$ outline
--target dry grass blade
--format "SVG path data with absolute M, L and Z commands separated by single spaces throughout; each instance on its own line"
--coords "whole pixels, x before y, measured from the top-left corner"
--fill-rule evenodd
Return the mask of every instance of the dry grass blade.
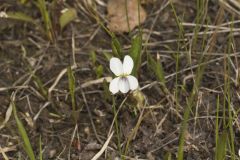
M 76 133 L 78 129 L 78 125 L 76 124 L 74 128 L 74 130 L 71 137 L 70 146 L 72 146 Z M 70 158 L 71 156 L 71 148 L 69 148 L 68 155 L 68 159 L 72 159 Z
M 233 13 L 235 13 L 239 15 L 240 17 L 240 10 L 239 12 L 240 8 L 240 1 L 238 0 L 219 0 L 220 3 L 226 8 L 227 8 L 227 10 Z
M 89 117 L 90 117 L 91 124 L 94 131 L 96 137 L 98 141 L 102 144 L 103 143 L 98 134 L 93 120 L 91 111 L 88 105 L 86 97 L 84 92 L 82 91 L 84 90 L 81 90 L 82 96 L 87 109 Z
M 109 136 L 108 138 L 101 149 L 91 160 L 97 160 L 104 152 L 107 148 L 110 141 L 112 137 L 114 132 L 112 132 Z
M 64 75 L 65 74 L 67 73 L 68 69 L 66 68 L 64 68 L 59 74 L 54 82 L 48 90 L 48 95 L 51 95 L 51 93 L 57 85 L 61 79 Z M 71 66 L 71 68 L 72 70 L 76 68 L 78 66 L 73 65 L 75 66 Z
M 93 80 L 89 81 L 82 84 L 81 87 L 81 88 L 85 88 L 95 84 L 99 84 L 104 82 L 105 79 L 108 83 L 109 82 L 112 80 L 112 77 L 103 77 L 95 80 Z M 76 88 L 77 91 L 79 88 Z
M 6 112 L 4 121 L 2 123 L 0 126 L 0 130 L 5 127 L 5 126 L 9 120 L 12 114 L 12 105 L 9 105 L 9 106 Z
M 2 87 L 0 88 L 0 92 L 1 92 L 13 89 L 26 89 L 30 87 L 26 86 L 12 86 L 10 87 Z
M 7 152 L 16 151 L 17 149 L 17 145 L 14 145 L 12 146 L 0 148 L 0 152 L 2 153 L 2 152 L 6 153 Z
M 2 147 L 0 145 L 0 153 L 2 153 L 3 157 L 5 160 L 9 160 Z

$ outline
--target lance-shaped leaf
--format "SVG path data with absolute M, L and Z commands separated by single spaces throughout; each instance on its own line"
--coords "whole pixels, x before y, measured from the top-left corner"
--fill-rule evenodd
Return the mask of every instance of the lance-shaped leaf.
M 111 46 L 112 44 L 112 49 L 113 55 L 119 58 L 123 57 L 122 56 L 122 50 L 120 42 L 118 40 L 115 35 L 112 35 L 112 41 Z
M 139 34 L 134 38 L 132 40 L 132 45 L 130 51 L 130 55 L 132 58 L 134 62 L 134 67 L 132 73 L 135 77 L 136 76 L 141 64 L 141 59 L 142 43 L 142 38 L 141 34 Z
M 75 9 L 74 8 L 70 8 L 68 9 L 64 9 L 59 19 L 59 23 L 61 28 L 61 30 L 67 25 L 71 22 L 77 17 L 77 13 Z
M 36 24 L 35 20 L 30 16 L 27 15 L 27 14 L 20 12 L 7 12 L 6 15 L 8 15 L 4 18 L 10 19 L 22 21 L 30 23 Z
M 17 126 L 19 133 L 23 141 L 23 144 L 24 148 L 30 159 L 30 160 L 34 160 L 36 159 L 34 153 L 29 139 L 26 131 L 24 127 L 24 126 L 21 121 L 18 117 L 16 109 L 15 102 L 12 101 L 11 103 L 13 111 L 14 116 Z
M 165 78 L 164 73 L 161 62 L 159 61 L 155 61 L 151 55 L 149 53 L 148 56 L 148 65 L 151 71 L 152 70 L 156 76 L 158 80 L 159 81 L 165 85 Z

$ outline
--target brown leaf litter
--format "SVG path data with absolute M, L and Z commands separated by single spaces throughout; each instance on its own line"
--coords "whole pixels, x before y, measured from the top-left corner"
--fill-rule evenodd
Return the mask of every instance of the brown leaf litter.
M 135 27 L 144 22 L 147 16 L 147 14 L 143 7 L 139 4 L 138 5 L 138 0 L 126 0 L 128 1 L 122 0 L 109 0 L 108 3 L 107 7 L 109 23 L 108 26 L 109 30 L 113 32 L 118 33 L 128 32 L 134 29 Z M 139 10 L 138 8 L 139 5 Z

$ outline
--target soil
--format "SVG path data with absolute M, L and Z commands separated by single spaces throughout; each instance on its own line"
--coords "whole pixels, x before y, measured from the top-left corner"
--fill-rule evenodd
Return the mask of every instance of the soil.
M 216 42 L 210 44 L 211 49 L 204 53 L 207 45 L 202 42 L 213 37 L 213 33 L 204 36 L 200 34 L 194 46 L 193 45 L 194 26 L 183 24 L 184 30 L 184 37 L 178 37 L 180 33 L 172 7 L 166 0 L 142 4 L 148 14 L 146 20 L 142 23 L 143 35 L 145 41 L 149 35 L 149 39 L 143 46 L 142 65 L 138 74 L 141 90 L 141 95 L 145 97 L 144 103 L 139 104 L 139 108 L 134 107 L 131 93 L 125 95 L 119 94 L 115 96 L 115 103 L 109 95 L 107 83 L 95 83 L 81 88 L 82 84 L 98 79 L 95 70 L 98 64 L 103 66 L 103 72 L 100 78 L 112 76 L 109 66 L 109 62 L 105 55 L 112 53 L 111 46 L 111 38 L 95 19 L 91 11 L 94 7 L 105 26 L 107 26 L 107 0 L 99 0 L 95 7 L 85 1 L 59 1 L 52 12 L 67 7 L 75 8 L 77 12 L 77 18 L 62 31 L 60 31 L 58 25 L 54 25 L 56 40 L 52 43 L 45 34 L 35 25 L 20 21 L 0 18 L 0 121 L 4 122 L 6 112 L 10 104 L 12 95 L 16 93 L 15 102 L 19 116 L 25 127 L 35 154 L 39 156 L 39 137 L 41 136 L 44 160 L 58 159 L 85 160 L 91 159 L 102 147 L 113 129 L 114 133 L 105 153 L 99 159 L 106 159 L 115 160 L 120 157 L 119 142 L 122 147 L 122 155 L 132 133 L 137 133 L 131 138 L 125 159 L 135 159 L 162 160 L 171 155 L 172 159 L 177 159 L 181 122 L 196 79 L 198 65 L 203 52 L 208 59 L 188 122 L 188 128 L 185 133 L 184 160 L 199 160 L 214 159 L 216 146 L 215 141 L 215 127 L 218 95 L 220 97 L 219 126 L 220 135 L 226 131 L 229 135 L 230 130 L 224 128 L 223 120 L 224 88 L 224 81 L 226 77 L 225 62 L 227 58 L 229 31 L 215 34 Z M 228 124 L 233 126 L 236 156 L 240 147 L 239 114 L 239 76 L 239 51 L 240 40 L 239 31 L 234 31 L 230 56 L 231 63 L 229 68 L 231 104 L 235 112 L 233 119 L 234 124 Z M 14 115 L 0 131 L 0 147 L 6 150 L 5 154 L 11 159 L 28 159 L 23 147 L 23 143 L 17 129 Z M 78 121 L 75 123 L 73 119 L 73 113 L 67 73 L 64 74 L 50 94 L 46 96 L 43 91 L 49 89 L 62 71 L 68 67 L 74 64 L 73 53 L 75 53 L 75 60 L 77 67 L 73 70 L 77 88 L 75 95 Z M 34 17 L 39 24 L 44 26 L 41 15 L 35 5 L 31 1 L 24 4 L 11 0 L 0 0 L 0 11 L 14 11 L 23 12 L 30 16 Z M 186 23 L 195 24 L 197 13 L 197 6 L 195 0 L 180 0 L 173 3 L 176 13 L 181 21 Z M 156 83 L 157 79 L 147 65 L 147 54 L 151 54 L 155 58 L 159 56 L 165 73 L 166 85 L 170 93 L 164 92 L 161 84 Z M 219 2 L 215 0 L 209 0 L 205 10 L 205 19 L 199 23 L 213 25 L 215 29 L 208 29 L 214 32 L 217 27 L 218 15 L 221 9 Z M 128 54 L 131 39 L 139 32 L 137 27 L 129 33 L 118 33 L 117 37 L 124 48 L 124 53 Z M 239 20 L 239 15 L 234 14 L 227 9 L 223 7 L 220 24 L 231 22 L 233 16 L 235 21 Z M 117 131 L 114 125 L 110 127 L 114 121 L 113 103 L 117 104 L 115 109 L 120 109 L 117 117 L 120 141 L 118 138 Z M 176 57 L 179 53 L 179 73 L 176 87 Z M 96 64 L 92 63 L 91 56 L 94 51 L 97 58 Z M 178 105 L 171 99 L 178 93 Z M 56 13 L 51 13 L 53 21 L 57 23 Z M 52 8 L 51 2 L 47 0 L 47 7 Z M 206 28 L 202 26 L 198 32 L 204 32 Z M 240 28 L 239 23 L 235 23 L 233 28 Z M 43 85 L 43 90 L 39 85 L 40 81 Z M 121 104 L 126 97 L 126 101 L 122 106 Z M 0 155 L 0 159 L 5 158 Z

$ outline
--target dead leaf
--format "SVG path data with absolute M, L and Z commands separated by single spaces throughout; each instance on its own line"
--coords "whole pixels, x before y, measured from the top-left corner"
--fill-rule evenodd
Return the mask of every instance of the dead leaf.
M 132 30 L 137 26 L 145 21 L 147 15 L 146 12 L 142 6 L 139 7 L 139 14 L 138 11 L 138 0 L 109 0 L 107 5 L 108 15 L 109 22 L 108 27 L 110 31 L 118 33 L 127 32 L 131 31 Z M 140 16 L 140 20 L 139 22 L 139 18 Z M 128 11 L 128 14 L 125 13 L 127 13 Z M 127 19 L 128 16 L 128 21 Z M 126 11 L 127 8 L 127 12 Z
M 148 160 L 155 160 L 156 159 L 151 152 L 148 152 L 147 155 Z
M 90 142 L 90 143 L 86 145 L 84 149 L 89 151 L 90 150 L 97 150 L 101 149 L 102 145 L 95 142 Z
M 106 112 L 105 114 L 104 112 L 100 110 L 95 108 L 94 111 L 94 112 L 97 116 L 102 117 L 106 116 Z

